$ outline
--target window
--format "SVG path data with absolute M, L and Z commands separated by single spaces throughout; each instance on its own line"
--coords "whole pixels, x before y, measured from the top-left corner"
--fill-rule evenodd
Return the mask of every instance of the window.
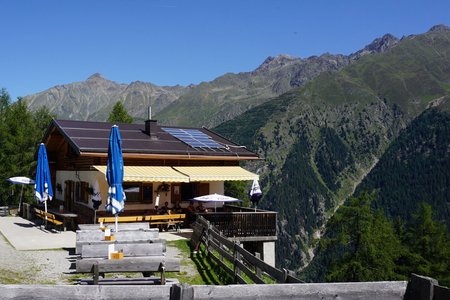
M 209 183 L 203 183 L 196 182 L 192 183 L 182 183 L 181 186 L 181 197 L 183 201 L 187 201 L 195 197 L 209 194 Z
M 153 201 L 153 186 L 152 184 L 132 183 L 123 183 L 123 187 L 126 197 L 126 202 L 143 203 L 152 203 Z
M 85 203 L 87 204 L 89 201 L 90 196 L 89 189 L 89 183 L 81 181 L 77 181 L 76 183 L 75 181 L 75 189 L 74 193 L 75 195 L 75 201 Z

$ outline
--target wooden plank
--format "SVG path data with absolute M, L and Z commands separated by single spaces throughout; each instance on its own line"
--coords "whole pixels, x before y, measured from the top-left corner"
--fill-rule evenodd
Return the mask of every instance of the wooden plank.
M 305 283 L 305 282 L 293 276 L 288 274 L 286 279 L 286 283 Z
M 162 244 L 163 250 L 163 252 L 166 252 L 166 241 L 163 239 L 158 238 L 158 239 L 139 240 L 127 241 L 107 241 L 103 240 L 99 241 L 77 241 L 75 250 L 76 248 L 75 254 L 81 254 L 83 245 L 106 245 L 113 244 L 118 245 L 126 243 L 130 244 L 133 243 L 158 243 Z
M 242 255 L 243 258 L 251 264 L 259 268 L 277 281 L 281 283 L 281 282 L 285 283 L 285 275 L 283 271 L 275 268 L 269 265 L 260 259 L 257 258 L 250 253 L 246 250 L 239 246 L 236 246 L 235 250 Z
M 242 284 L 247 284 L 247 283 L 244 279 L 243 277 L 238 274 L 235 274 L 235 281 L 236 279 L 237 283 Z
M 265 284 L 265 282 L 260 278 L 251 270 L 244 264 L 241 262 L 237 260 L 235 260 L 234 263 L 235 264 L 238 266 L 239 270 L 245 273 L 254 283 L 261 284 Z
M 225 245 L 228 248 L 232 250 L 235 244 L 235 243 L 222 236 L 218 233 L 212 230 L 210 230 L 209 233 L 212 238 L 213 239 L 217 240 L 218 243 L 221 244 Z
M 120 224 L 120 230 L 130 230 L 149 229 L 149 223 L 147 222 L 137 222 L 133 223 L 126 223 Z M 100 230 L 100 225 L 98 224 L 79 224 L 78 226 L 79 230 Z M 110 226 L 111 228 L 111 224 L 107 224 Z
M 149 215 L 144 217 L 144 220 L 147 221 L 151 222 L 154 221 L 159 221 L 163 220 L 167 221 L 172 220 L 176 220 L 185 221 L 183 220 L 187 217 L 186 216 L 185 214 L 171 214 L 169 215 Z
M 161 285 L 161 278 L 153 276 L 151 277 L 144 277 L 122 278 L 99 278 L 97 284 L 100 285 L 157 285 Z M 78 284 L 83 285 L 90 285 L 94 284 L 93 279 L 89 279 L 81 279 L 77 281 Z M 170 284 L 170 285 L 174 284 L 179 283 L 178 279 L 172 278 L 166 278 L 166 284 Z M 132 290 L 129 291 L 132 292 Z
M 217 244 L 216 245 L 215 241 L 210 240 L 209 243 L 210 247 L 219 253 L 219 255 L 223 256 L 226 259 L 232 263 L 234 261 L 234 257 L 233 254 L 231 254 L 226 250 L 222 248 Z
M 98 263 L 98 271 L 101 273 L 140 272 L 156 272 L 160 271 L 160 265 L 164 262 L 166 272 L 180 272 L 180 260 L 176 258 L 168 258 L 165 256 L 151 256 L 149 257 L 132 257 L 115 260 L 111 260 L 100 258 L 91 258 L 77 259 L 76 264 L 76 271 L 80 273 L 90 273 L 94 264 Z
M 7 206 L 0 206 L 0 216 L 5 216 L 9 215 L 9 207 Z
M 212 253 L 209 253 L 209 257 L 217 264 L 227 273 L 232 277 L 234 276 L 234 271 L 230 268 L 219 258 Z
M 145 217 L 146 216 L 119 216 L 117 219 L 118 222 L 143 222 Z M 97 219 L 97 223 L 103 222 L 104 223 L 115 223 L 116 220 L 116 217 L 98 217 Z
M 121 241 L 144 240 L 153 239 L 159 238 L 159 232 L 152 230 L 129 230 L 125 231 L 120 230 L 114 233 L 116 240 Z M 76 231 L 76 241 L 95 241 L 104 240 L 104 232 L 100 231 Z
M 115 251 L 122 251 L 125 257 L 155 256 L 163 256 L 163 245 L 160 243 L 155 244 L 147 243 L 125 243 L 123 244 L 114 244 Z M 108 245 L 97 244 L 95 245 L 82 245 L 81 256 L 83 258 L 101 258 L 99 257 L 108 258 Z

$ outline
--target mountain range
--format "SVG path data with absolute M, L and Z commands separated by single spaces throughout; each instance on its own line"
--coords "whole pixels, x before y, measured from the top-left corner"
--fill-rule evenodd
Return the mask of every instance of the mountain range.
M 390 145 L 398 139 L 401 133 L 414 119 L 430 107 L 444 103 L 450 92 L 450 30 L 444 26 L 436 26 L 424 34 L 405 37 L 382 53 L 364 56 L 337 72 L 324 72 L 300 88 L 294 89 L 276 98 L 270 100 L 217 127 L 216 131 L 258 152 L 265 159 L 250 166 L 260 173 L 265 195 L 260 206 L 279 212 L 278 233 L 277 264 L 292 269 L 299 269 L 314 257 L 314 245 L 325 230 L 326 221 L 354 190 L 378 162 Z M 436 187 L 441 200 L 449 201 L 449 196 L 445 194 L 445 181 Z M 390 186 L 386 193 L 394 193 L 399 186 Z M 450 148 L 450 144 L 443 144 L 444 149 Z M 433 202 L 433 198 L 423 200 Z
M 412 207 L 405 208 L 413 193 L 430 196 L 425 200 L 441 211 L 439 219 L 448 217 L 449 202 L 448 179 L 442 179 L 442 174 L 450 174 L 448 152 L 450 141 L 442 137 L 442 131 L 408 129 L 424 118 L 428 127 L 417 126 L 413 128 L 449 128 L 448 103 L 450 91 L 450 29 L 444 25 L 437 25 L 424 34 L 406 36 L 398 39 L 388 33 L 364 48 L 348 56 L 327 54 L 302 59 L 284 55 L 267 58 L 255 71 L 223 75 L 212 81 L 186 87 L 158 87 L 149 83 L 135 82 L 128 85 L 115 83 L 95 74 L 84 82 L 62 85 L 24 98 L 33 110 L 45 105 L 60 118 L 105 120 L 115 102 L 121 101 L 137 122 L 146 118 L 146 107 L 150 104 L 158 122 L 169 124 L 213 127 L 214 131 L 258 153 L 264 160 L 249 163 L 247 167 L 259 173 L 264 196 L 258 206 L 278 212 L 277 266 L 300 270 L 314 259 L 316 242 L 326 230 L 327 221 L 348 197 L 365 189 L 377 191 L 377 203 L 391 218 L 411 216 Z M 381 180 L 398 168 L 401 180 Z M 421 181 L 414 176 L 422 170 L 427 180 Z M 417 190 L 421 185 L 432 183 L 432 188 Z M 410 188 L 413 192 L 404 192 Z
M 284 55 L 269 57 L 254 71 L 235 74 L 229 73 L 219 77 L 210 82 L 203 82 L 197 85 L 166 87 L 138 81 L 127 84 L 120 84 L 106 79 L 98 73 L 92 75 L 86 81 L 56 86 L 42 92 L 24 97 L 29 106 L 34 109 L 44 106 L 48 107 L 50 111 L 62 119 L 91 120 L 106 120 L 110 111 L 116 102 L 122 101 L 129 114 L 138 122 L 147 118 L 147 107 L 151 106 L 156 118 L 162 123 L 179 125 L 212 127 L 234 118 L 245 111 L 294 88 L 302 86 L 307 82 L 325 71 L 337 71 L 366 55 L 383 52 L 396 44 L 399 40 L 388 34 L 381 38 L 375 39 L 373 43 L 349 56 L 325 54 L 302 59 Z

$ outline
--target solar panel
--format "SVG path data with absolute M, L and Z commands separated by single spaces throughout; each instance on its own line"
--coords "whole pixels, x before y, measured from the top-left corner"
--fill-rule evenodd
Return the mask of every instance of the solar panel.
M 192 147 L 201 148 L 225 148 L 224 146 L 214 141 L 211 137 L 197 129 L 192 129 L 170 128 L 163 128 L 162 129 L 169 134 L 187 144 Z

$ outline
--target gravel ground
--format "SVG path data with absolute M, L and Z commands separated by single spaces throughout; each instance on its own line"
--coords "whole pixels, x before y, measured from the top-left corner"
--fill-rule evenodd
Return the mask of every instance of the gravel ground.
M 0 256 L 1 260 L 0 267 L 0 284 L 55 284 L 59 285 L 72 284 L 79 278 L 89 278 L 89 274 L 74 274 L 75 268 L 75 256 L 68 250 L 48 250 L 26 251 L 17 251 L 0 233 Z M 177 257 L 182 260 L 187 258 L 175 247 L 167 246 L 167 255 L 173 257 Z M 185 265 L 181 264 L 181 272 L 194 275 L 197 271 L 193 265 Z
M 70 283 L 71 274 L 69 274 L 72 262 L 75 263 L 74 259 L 67 250 L 50 250 L 28 251 L 19 251 L 12 247 L 2 234 L 0 240 L 0 255 L 1 259 L 0 268 L 0 283 L 45 284 L 66 284 Z

